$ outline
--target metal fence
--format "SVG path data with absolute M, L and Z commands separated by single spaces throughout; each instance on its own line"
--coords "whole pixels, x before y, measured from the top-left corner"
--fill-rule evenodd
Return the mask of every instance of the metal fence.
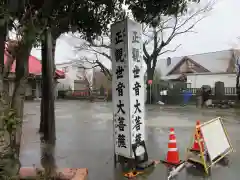
M 225 95 L 236 95 L 236 87 L 225 87 Z M 187 88 L 188 91 L 192 92 L 193 95 L 196 95 L 199 90 L 200 92 L 200 88 Z M 213 95 L 215 95 L 215 88 L 211 88 L 212 94 Z
M 161 85 L 157 84 L 153 84 L 151 90 L 152 98 L 152 102 L 154 103 L 160 101 L 158 100 L 163 101 L 167 104 L 179 104 L 183 103 L 183 90 L 186 90 L 192 93 L 192 95 L 189 101 L 189 103 L 196 103 L 196 98 L 199 93 L 201 88 L 179 88 L 174 88 L 162 87 Z M 228 100 L 236 100 L 237 95 L 236 92 L 236 88 L 234 87 L 225 87 L 225 99 Z M 215 88 L 212 88 L 211 91 L 212 92 L 211 97 L 214 101 L 215 97 Z M 168 90 L 168 91 L 167 95 L 160 95 L 160 92 L 164 90 Z
M 166 86 L 164 87 L 160 84 L 153 84 L 151 88 L 151 93 L 153 98 L 151 103 L 155 103 L 161 100 L 165 99 L 163 100 L 168 104 L 179 104 L 183 103 L 183 91 L 181 90 L 186 90 L 191 92 L 192 93 L 192 97 L 190 99 L 190 103 L 195 103 L 197 95 L 200 90 L 200 88 L 174 88 L 169 88 Z M 85 90 L 65 91 L 59 91 L 58 94 L 58 98 L 73 98 L 88 99 L 90 95 L 89 91 L 87 89 Z M 95 98 L 103 98 L 107 97 L 108 101 L 112 99 L 112 94 L 111 89 L 96 89 L 92 90 L 91 95 Z M 236 88 L 234 87 L 225 87 L 225 91 L 226 99 L 229 100 L 235 100 L 237 96 L 236 93 Z M 161 97 L 160 92 L 164 90 L 169 90 L 167 96 L 162 96 Z M 214 99 L 215 93 L 215 88 L 212 88 L 212 97 L 210 98 Z
M 159 94 L 160 92 L 161 91 L 166 90 L 175 89 L 177 88 L 171 88 L 161 87 L 161 85 L 157 84 L 153 84 L 151 90 L 152 88 L 152 93 L 155 94 L 155 93 Z M 225 87 L 225 95 L 237 95 L 236 92 L 236 87 Z M 201 88 L 183 88 L 180 90 L 185 90 L 189 91 L 194 95 L 198 94 L 196 93 L 199 92 Z M 213 95 L 215 95 L 215 88 L 211 88 L 212 94 Z

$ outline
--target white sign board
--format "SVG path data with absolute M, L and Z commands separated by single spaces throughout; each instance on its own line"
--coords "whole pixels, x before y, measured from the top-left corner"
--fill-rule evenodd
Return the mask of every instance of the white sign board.
M 225 153 L 230 149 L 232 149 L 223 126 L 222 122 L 220 118 L 218 118 L 208 121 L 211 123 L 202 124 L 201 129 L 205 144 L 209 154 L 211 161 L 212 161 L 219 156 Z
M 115 149 L 115 153 L 122 156 L 132 158 L 134 157 L 132 149 L 132 144 L 138 143 L 144 140 L 145 136 L 144 131 L 145 131 L 144 118 L 145 109 L 144 100 L 144 76 L 143 67 L 142 44 L 142 38 L 141 25 L 129 19 L 127 19 L 111 26 L 111 43 L 112 47 L 111 51 L 112 63 L 112 70 L 113 74 L 112 81 L 113 110 L 114 120 L 114 127 Z M 137 151 L 137 156 L 138 156 L 144 153 L 144 149 L 140 147 Z

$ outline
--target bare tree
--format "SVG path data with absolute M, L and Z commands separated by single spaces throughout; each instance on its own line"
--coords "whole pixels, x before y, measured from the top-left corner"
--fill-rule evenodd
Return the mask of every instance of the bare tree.
M 159 56 L 163 55 L 163 54 L 171 52 L 175 52 L 182 44 L 177 45 L 174 49 L 168 49 L 167 47 L 173 39 L 180 35 L 188 33 L 195 32 L 193 30 L 197 23 L 198 23 L 206 17 L 208 12 L 213 9 L 214 2 L 212 1 L 205 5 L 204 7 L 190 10 L 187 14 L 183 15 L 181 13 L 177 13 L 171 16 L 159 16 L 153 20 L 151 24 L 143 26 L 143 35 L 148 38 L 143 43 L 144 60 L 147 66 L 147 80 L 153 80 L 155 70 Z M 147 103 L 152 98 L 150 94 L 149 87 L 148 85 L 147 89 L 148 91 L 147 96 L 148 98 Z M 153 48 L 149 48 L 150 45 Z
M 180 35 L 192 32 L 196 24 L 206 17 L 208 12 L 213 8 L 214 2 L 212 1 L 203 7 L 197 7 L 193 8 L 183 15 L 182 13 L 177 13 L 171 16 L 164 16 L 160 15 L 156 18 L 149 24 L 143 24 L 143 46 L 144 60 L 147 66 L 147 80 L 153 80 L 155 70 L 159 56 L 163 55 L 163 54 L 176 51 L 182 44 L 178 45 L 173 49 L 167 49 L 167 47 L 173 39 Z M 107 60 L 112 61 L 110 54 L 111 47 L 110 40 L 110 33 L 104 36 L 99 36 L 97 40 L 91 42 L 87 41 L 82 41 L 80 45 L 76 46 L 75 49 L 80 52 L 83 51 L 98 54 L 100 58 L 104 58 Z M 110 78 L 111 74 L 106 70 L 107 68 L 97 59 L 91 63 L 95 66 L 99 66 Z M 148 90 L 148 98 L 151 97 Z
M 236 80 L 236 91 L 238 98 L 237 98 L 239 102 L 240 98 L 240 88 L 239 84 L 240 72 L 240 65 L 238 64 L 237 63 L 237 67 Z
M 94 68 L 95 68 L 99 67 L 101 71 L 107 78 L 107 79 L 111 81 L 112 79 L 112 74 L 110 69 L 109 69 L 100 61 L 97 53 L 95 53 L 96 59 L 92 61 L 90 61 L 86 58 L 85 58 L 89 63 L 91 62 Z M 109 59 L 110 60 L 111 60 L 110 56 Z
M 236 93 L 238 97 L 237 98 L 238 102 L 240 99 L 240 45 L 239 47 L 240 43 L 239 44 L 240 40 L 240 37 L 237 37 L 236 42 L 229 44 L 233 47 L 232 51 L 232 55 L 230 63 L 228 66 L 227 72 L 236 73 Z
M 240 50 L 238 49 L 234 49 L 233 52 L 232 57 L 233 55 L 232 59 L 233 57 L 233 62 L 231 62 L 236 64 L 234 64 L 235 66 L 235 70 L 234 68 L 233 72 L 236 72 L 236 93 L 238 98 L 237 99 L 239 102 L 240 98 Z
M 90 58 L 86 56 L 81 57 L 79 60 L 84 63 L 88 63 L 92 64 L 92 68 L 97 68 L 98 66 L 103 74 L 111 81 L 112 79 L 112 75 L 110 70 L 104 65 L 103 61 L 110 61 L 111 63 L 112 59 L 110 53 L 111 48 L 110 39 L 110 33 L 109 33 L 106 35 L 98 36 L 97 39 L 91 42 L 81 39 L 81 37 L 75 34 L 71 36 L 80 40 L 80 44 L 74 47 L 76 52 L 76 53 L 87 52 L 85 53 L 90 53 L 95 55 L 95 58 Z M 105 59 L 101 61 L 100 60 L 100 59 Z

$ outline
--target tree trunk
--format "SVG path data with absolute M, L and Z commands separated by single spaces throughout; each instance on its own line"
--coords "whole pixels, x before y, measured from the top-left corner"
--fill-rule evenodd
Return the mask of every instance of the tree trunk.
M 53 60 L 54 70 L 56 70 L 56 66 L 55 66 L 55 51 L 56 51 L 56 41 L 58 40 L 55 37 L 52 37 L 52 48 L 51 49 L 52 49 L 52 60 Z M 55 71 L 54 72 L 55 72 Z
M 236 82 L 236 87 L 237 99 L 238 103 L 240 100 L 240 88 L 239 84 L 240 72 L 237 73 Z
M 43 84 L 41 79 L 41 93 L 42 91 L 41 95 L 42 99 L 41 97 L 40 108 L 40 120 L 39 131 L 41 138 L 39 138 L 43 140 L 42 137 L 43 139 L 44 125 L 44 114 L 43 103 L 44 105 L 43 99 L 43 95 L 44 97 L 43 92 Z M 42 49 L 41 51 L 43 52 Z
M 150 57 L 149 55 L 145 57 L 148 57 L 147 61 L 144 62 L 147 62 L 147 102 L 145 103 L 149 104 L 152 104 L 154 100 L 154 99 L 151 86 L 153 86 L 148 84 L 148 80 L 152 80 L 153 81 L 154 74 L 156 66 L 158 54 L 157 49 L 158 51 L 158 34 L 156 28 L 157 27 L 153 27 L 154 39 L 153 38 L 154 45 L 154 49 L 152 54 Z
M 1 17 L 0 20 L 0 96 L 1 100 L 0 107 L 0 113 L 2 114 L 4 111 L 5 107 L 5 103 L 2 101 L 4 97 L 3 98 L 4 88 L 3 90 L 4 82 L 3 74 L 4 64 L 4 53 L 5 47 L 6 33 L 6 29 L 4 17 Z M 2 143 L 2 139 L 3 141 L 5 135 L 3 131 L 2 133 L 2 130 L 0 130 L 0 153 L 4 152 L 3 151 L 4 145 L 5 145 L 4 140 Z M 1 117 L 0 122 L 0 129 L 4 128 L 3 127 L 3 121 Z
M 56 137 L 55 132 L 55 122 L 54 101 L 54 73 L 55 73 L 54 69 L 54 65 L 52 53 L 52 39 L 50 30 L 46 30 L 44 34 L 44 39 L 42 43 L 42 106 L 41 104 L 42 112 L 42 126 L 41 130 L 43 133 L 43 139 L 47 144 L 51 144 L 54 145 Z
M 41 140 L 44 140 L 44 134 L 46 134 L 45 131 L 45 123 L 44 125 L 45 121 L 46 117 L 45 117 L 46 115 L 44 111 L 45 110 L 44 107 L 45 102 L 43 101 L 47 98 L 45 98 L 47 95 L 47 91 L 45 91 L 46 88 L 44 86 L 45 81 L 44 79 L 46 75 L 46 68 L 44 68 L 46 63 L 45 57 L 46 58 L 47 58 L 46 51 L 45 45 L 46 46 L 45 38 L 43 38 L 41 43 L 41 47 L 42 63 L 42 77 L 41 84 L 42 82 L 41 88 L 42 94 L 41 92 L 42 97 L 41 95 L 40 116 L 40 126 L 39 131 L 41 135 Z
M 13 54 L 8 57 L 5 64 L 6 68 L 8 68 L 8 73 L 10 69 L 13 61 L 16 57 L 15 81 L 15 85 L 11 100 L 8 96 L 8 90 L 4 98 L 5 102 L 7 100 L 6 112 L 5 116 L 9 114 L 10 110 L 13 109 L 16 117 L 13 119 L 17 118 L 20 122 L 20 124 L 16 125 L 16 131 L 14 130 L 12 131 L 8 130 L 8 136 L 5 135 L 5 139 L 3 140 L 7 141 L 4 146 L 8 148 L 4 150 L 4 152 L 1 157 L 0 168 L 2 172 L 7 177 L 16 176 L 19 171 L 20 167 L 19 155 L 20 149 L 22 126 L 21 126 L 23 118 L 23 113 L 25 93 L 25 86 L 27 81 L 28 71 L 28 58 L 32 47 L 33 41 L 29 41 L 29 34 L 24 34 L 22 41 L 17 43 L 17 46 L 14 46 L 9 49 Z M 4 69 L 4 77 L 9 77 L 7 72 L 5 76 L 5 66 Z M 5 80 L 4 84 L 10 82 L 7 80 Z
M 2 18 L 0 18 L 0 92 L 2 96 L 3 94 L 1 93 L 3 93 L 5 89 L 3 88 L 5 87 L 4 84 L 4 64 L 5 50 L 5 46 L 7 31 L 7 27 L 6 23 L 4 19 L 4 17 Z
M 52 48 L 53 43 L 50 29 L 46 29 L 44 33 L 44 37 L 42 41 L 42 89 L 41 112 L 41 120 L 40 127 L 42 134 L 41 159 L 41 163 L 45 171 L 45 174 L 48 178 L 55 174 L 56 165 L 55 160 L 55 142 L 56 138 L 55 129 L 55 122 L 54 99 L 54 77 L 55 71 L 53 57 L 53 46 Z
M 149 87 L 153 85 L 149 85 L 148 82 L 149 80 L 153 80 L 154 72 L 151 67 L 148 66 L 147 71 L 147 83 L 146 81 L 147 85 L 147 99 L 146 103 L 148 104 L 152 104 L 154 99 L 152 91 L 152 88 Z
M 4 81 L 3 83 L 4 77 L 3 77 L 4 75 L 4 55 L 5 49 L 6 33 L 7 30 L 6 25 L 3 17 L 2 19 L 1 17 L 0 22 L 0 93 L 4 92 L 3 91 L 3 85 Z
M 8 147 L 4 152 L 4 154 L 8 155 L 3 158 L 1 156 L 1 161 L 0 166 L 4 168 L 3 173 L 6 173 L 7 176 L 17 175 L 18 171 L 20 167 L 19 157 L 21 138 L 22 131 L 23 113 L 25 93 L 25 89 L 28 75 L 28 61 L 33 42 L 35 41 L 35 35 L 33 35 L 31 31 L 25 31 L 22 37 L 22 40 L 17 42 L 15 41 L 8 41 L 8 52 L 6 55 L 7 58 L 4 63 L 5 42 L 6 38 L 7 30 L 6 24 L 4 28 L 1 23 L 0 28 L 0 34 L 1 38 L 0 39 L 0 52 L 1 56 L 0 65 L 0 73 L 1 99 L 4 103 L 0 105 L 6 112 L 6 113 L 10 112 L 10 109 L 13 109 L 16 117 L 20 123 L 20 125 L 16 125 L 16 131 L 11 131 L 15 134 L 12 134 L 8 129 L 10 138 L 8 138 L 10 142 L 7 142 Z M 11 98 L 9 97 L 8 82 L 9 84 L 8 75 L 10 70 L 12 66 L 13 60 L 16 60 L 15 78 L 14 82 L 15 84 L 13 93 Z M 5 116 L 8 114 L 4 114 L 0 113 Z
M 25 93 L 26 85 L 28 81 L 28 63 L 29 57 L 32 47 L 34 40 L 29 40 L 29 34 L 25 34 L 25 36 L 23 36 L 23 42 L 19 42 L 16 58 L 15 81 L 13 95 L 12 94 L 11 108 L 12 108 L 16 111 L 16 115 L 17 117 L 20 121 L 20 126 L 18 126 L 15 139 L 15 144 L 17 151 L 18 156 L 20 151 L 22 128 L 22 126 L 21 125 L 23 121 L 23 113 L 24 107 Z
M 0 89 L 2 92 L 3 84 L 3 77 L 4 61 L 4 54 L 5 48 L 6 32 L 6 26 L 4 22 L 2 22 L 1 23 L 2 19 L 0 19 Z
M 40 109 L 41 107 L 40 124 L 39 132 L 42 136 L 41 140 L 42 139 L 43 141 L 44 125 L 44 107 L 43 109 L 44 101 L 43 103 L 44 99 L 43 96 L 47 96 L 46 94 L 46 92 L 43 86 L 43 81 L 42 82 L 42 94 Z M 55 57 L 56 43 L 57 37 L 54 36 L 52 39 L 52 59 L 54 68 L 53 73 L 54 71 L 53 75 L 55 75 L 56 68 L 55 65 Z M 43 60 L 43 57 L 47 58 L 46 46 L 44 42 L 45 42 L 45 38 L 42 42 L 42 58 Z M 55 84 L 54 84 L 53 89 L 54 87 L 53 95 L 54 93 L 54 100 L 55 98 Z M 44 71 L 47 70 L 42 68 L 43 72 Z M 55 117 L 55 113 L 54 115 L 53 113 L 54 119 Z M 55 83 L 55 82 L 53 79 L 53 83 Z M 43 95 L 44 94 L 45 92 L 45 95 Z M 43 77 L 41 78 L 43 79 Z M 53 112 L 54 113 L 54 109 Z M 54 103 L 53 104 L 54 106 Z

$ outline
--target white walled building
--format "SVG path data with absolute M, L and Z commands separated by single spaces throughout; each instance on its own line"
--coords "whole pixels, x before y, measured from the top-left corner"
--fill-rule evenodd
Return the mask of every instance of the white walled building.
M 190 87 L 195 88 L 201 88 L 203 84 L 211 86 L 213 89 L 215 85 L 215 82 L 220 81 L 224 82 L 225 87 L 235 87 L 236 85 L 236 74 L 230 73 L 195 73 L 193 74 L 188 74 L 187 77 L 187 83 L 189 83 Z
M 238 60 L 239 54 L 239 50 L 229 49 L 231 50 L 226 50 L 214 52 L 193 55 L 178 57 L 169 58 L 165 59 L 160 59 L 157 64 L 156 70 L 160 71 L 162 79 L 167 80 L 180 80 L 184 76 L 189 88 L 199 88 L 203 85 L 208 85 L 214 87 L 216 81 L 221 81 L 225 83 L 225 87 L 236 87 L 236 64 Z
M 70 61 L 64 63 L 56 64 L 56 68 L 65 72 L 65 78 L 63 79 L 58 80 L 59 84 L 58 82 L 57 89 L 60 90 L 83 90 L 87 88 L 87 86 L 86 88 L 88 82 L 92 82 L 93 69 L 90 68 L 88 64 L 88 67 L 86 64 L 84 65 L 80 63 L 77 61 Z M 87 77 L 87 82 L 86 80 Z

